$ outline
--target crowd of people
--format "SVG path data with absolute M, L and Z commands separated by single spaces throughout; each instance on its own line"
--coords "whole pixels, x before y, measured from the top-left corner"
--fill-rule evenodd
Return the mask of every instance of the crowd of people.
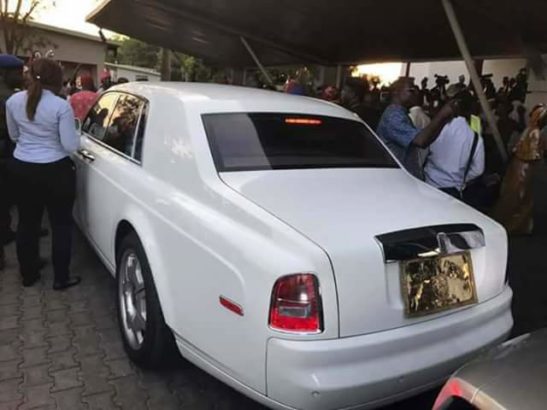
M 491 76 L 482 76 L 484 90 L 497 116 L 498 127 L 511 157 L 508 166 L 497 175 L 485 173 L 489 150 L 490 130 L 483 117 L 473 85 L 467 85 L 463 76 L 450 86 L 447 76 L 437 76 L 436 86 L 429 90 L 425 78 L 418 87 L 412 78 L 402 77 L 388 87 L 381 87 L 378 78 L 349 79 L 341 92 L 331 85 L 314 90 L 305 71 L 298 79 L 288 79 L 285 92 L 303 95 L 314 93 L 318 97 L 340 104 L 356 113 L 373 128 L 404 167 L 413 175 L 434 187 L 491 215 L 506 226 L 510 233 L 530 233 L 533 228 L 533 205 L 532 182 L 547 149 L 547 107 L 539 104 L 527 115 L 524 105 L 528 87 L 526 70 L 522 70 L 514 79 L 504 78 L 502 87 L 496 91 Z M 39 238 L 49 232 L 41 228 L 43 214 L 47 210 L 52 232 L 52 260 L 55 277 L 53 287 L 58 290 L 77 285 L 81 280 L 70 272 L 72 218 L 72 209 L 75 198 L 75 167 L 69 156 L 79 148 L 79 138 L 75 125 L 75 118 L 83 121 L 99 94 L 114 85 L 109 73 L 103 73 L 99 90 L 95 86 L 92 76 L 83 72 L 76 81 L 65 82 L 61 65 L 50 58 L 35 58 L 28 65 L 14 56 L 0 55 L 0 193 L 0 270 L 4 267 L 4 245 L 15 240 L 19 264 L 24 286 L 31 286 L 39 280 L 44 263 L 39 254 Z M 15 204 L 18 210 L 18 226 L 16 235 L 12 227 L 11 209 Z M 122 78 L 117 83 L 128 82 Z
M 390 105 L 393 92 L 393 84 L 381 85 L 381 79 L 377 76 L 366 75 L 346 78 L 341 90 L 331 85 L 323 85 L 316 88 L 310 71 L 305 68 L 298 69 L 295 75 L 287 80 L 284 86 L 284 91 L 288 93 L 315 97 L 337 103 L 358 114 L 374 129 L 377 127 L 383 112 Z M 502 121 L 503 134 L 509 143 L 513 131 L 523 131 L 526 122 L 524 104 L 528 91 L 528 69 L 522 69 L 512 78 L 504 77 L 500 88 L 496 90 L 491 73 L 481 76 L 482 88 L 491 104 Z M 458 77 L 457 81 L 450 85 L 450 79 L 444 75 L 435 75 L 435 85 L 430 88 L 428 78 L 423 78 L 418 87 L 418 99 L 417 104 L 428 117 L 433 117 L 440 108 L 453 97 L 454 92 L 468 90 L 475 98 L 476 94 L 472 83 L 466 84 L 466 78 L 463 74 Z M 473 112 L 480 113 L 480 107 L 476 98 Z
M 315 91 L 304 83 L 308 79 L 300 73 L 288 80 L 284 92 L 315 96 L 341 105 L 359 115 L 383 140 L 391 151 L 412 175 L 494 217 L 504 225 L 511 234 L 530 234 L 533 229 L 533 205 L 532 182 L 547 148 L 547 108 L 543 105 L 537 106 L 528 114 L 524 105 L 528 92 L 528 69 L 521 69 L 514 78 L 504 77 L 500 88 L 496 89 L 491 75 L 481 76 L 481 86 L 494 112 L 503 144 L 510 155 L 510 162 L 502 167 L 487 166 L 500 157 L 489 125 L 481 108 L 475 87 L 462 74 L 453 85 L 447 76 L 436 75 L 434 88 L 428 88 L 428 79 L 424 78 L 418 87 L 413 78 L 402 77 L 389 86 L 381 86 L 378 77 L 349 78 L 342 90 L 327 85 Z

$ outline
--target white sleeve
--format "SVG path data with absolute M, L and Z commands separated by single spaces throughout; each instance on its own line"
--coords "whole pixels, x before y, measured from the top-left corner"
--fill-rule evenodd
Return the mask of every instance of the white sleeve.
M 59 129 L 61 145 L 67 153 L 71 154 L 76 151 L 77 151 L 80 145 L 80 137 L 77 132 L 75 124 L 75 118 L 74 113 L 69 103 L 65 103 L 63 108 L 60 113 L 59 120 Z

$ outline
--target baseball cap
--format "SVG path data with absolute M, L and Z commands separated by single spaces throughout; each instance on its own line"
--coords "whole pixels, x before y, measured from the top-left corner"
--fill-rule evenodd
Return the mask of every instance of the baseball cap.
M 24 61 L 20 59 L 13 55 L 7 54 L 0 54 L 0 68 L 22 68 L 24 65 Z

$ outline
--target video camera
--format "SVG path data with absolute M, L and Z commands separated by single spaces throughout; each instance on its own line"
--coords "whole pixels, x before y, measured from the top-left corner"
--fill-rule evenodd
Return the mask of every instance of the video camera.
M 444 87 L 450 83 L 448 76 L 444 76 L 436 74 L 435 75 L 435 81 L 438 87 Z

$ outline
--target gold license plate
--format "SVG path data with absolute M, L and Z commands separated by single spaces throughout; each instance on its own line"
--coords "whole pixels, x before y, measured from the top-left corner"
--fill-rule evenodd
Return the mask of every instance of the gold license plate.
M 414 317 L 432 314 L 477 303 L 477 297 L 471 256 L 469 252 L 463 252 L 457 254 L 412 260 L 403 262 L 401 266 L 402 272 L 401 276 L 402 294 L 405 305 L 405 313 L 407 317 Z

